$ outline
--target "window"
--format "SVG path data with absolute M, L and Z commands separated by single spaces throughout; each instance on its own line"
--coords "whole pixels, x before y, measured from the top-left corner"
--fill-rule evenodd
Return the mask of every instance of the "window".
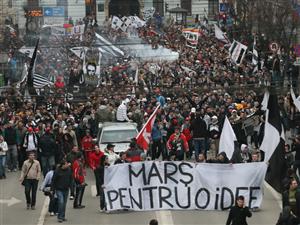
M 11 8 L 12 8 L 12 0 L 8 0 L 8 7 Z
M 181 8 L 188 10 L 188 11 L 187 15 L 191 15 L 192 13 L 192 5 L 191 0 L 181 0 Z

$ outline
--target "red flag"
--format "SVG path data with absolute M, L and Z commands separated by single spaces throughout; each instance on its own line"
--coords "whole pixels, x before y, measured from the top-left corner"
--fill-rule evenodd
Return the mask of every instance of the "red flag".
M 157 107 L 151 115 L 139 133 L 136 138 L 136 143 L 144 150 L 148 150 L 151 134 L 153 126 L 154 123 L 156 118 L 158 109 L 159 109 L 160 105 L 157 106 Z

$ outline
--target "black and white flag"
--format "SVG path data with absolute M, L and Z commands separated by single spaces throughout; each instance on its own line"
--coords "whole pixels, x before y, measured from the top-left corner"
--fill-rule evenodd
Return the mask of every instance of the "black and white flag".
M 229 53 L 232 60 L 235 64 L 239 66 L 242 62 L 246 53 L 248 47 L 239 42 L 234 40 L 234 41 L 231 45 L 229 49 Z
M 265 154 L 264 161 L 268 162 L 275 151 L 280 145 L 280 142 L 284 141 L 284 130 L 281 121 L 278 103 L 277 96 L 266 92 L 265 95 L 262 105 L 262 109 L 266 109 L 265 123 L 263 140 L 261 145 L 260 148 Z M 267 103 L 267 106 L 263 105 Z
M 254 73 L 258 71 L 258 51 L 256 49 L 256 37 L 254 37 L 253 51 L 252 54 L 252 64 L 255 66 L 253 72 Z

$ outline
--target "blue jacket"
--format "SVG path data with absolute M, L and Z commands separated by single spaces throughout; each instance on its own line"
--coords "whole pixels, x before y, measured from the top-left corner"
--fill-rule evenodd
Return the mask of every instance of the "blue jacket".
M 156 141 L 161 139 L 162 138 L 162 134 L 157 124 L 158 123 L 154 123 L 151 135 L 152 139 L 152 140 Z

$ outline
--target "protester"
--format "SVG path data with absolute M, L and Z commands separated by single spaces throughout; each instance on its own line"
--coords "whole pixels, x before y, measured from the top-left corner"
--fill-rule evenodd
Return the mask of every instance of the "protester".
M 296 180 L 295 179 L 291 179 L 289 183 L 289 188 L 283 192 L 282 197 L 282 202 L 283 208 L 286 206 L 290 206 L 291 210 L 296 217 L 300 218 L 300 191 L 298 188 L 298 184 Z
M 73 177 L 75 182 L 75 197 L 73 203 L 73 208 L 76 209 L 80 209 L 85 208 L 85 205 L 82 205 L 82 201 L 85 189 L 85 188 L 87 185 L 85 182 L 86 170 L 85 172 L 84 165 L 84 159 L 82 154 L 80 153 L 79 153 L 73 163 L 72 166 Z
M 6 157 L 8 149 L 7 143 L 4 140 L 3 136 L 1 134 L 0 136 L 0 179 L 5 179 L 6 177 L 5 167 L 6 165 Z
M 171 135 L 167 143 L 167 148 L 169 149 L 170 153 L 170 154 L 175 156 L 175 160 L 179 160 L 180 161 L 184 159 L 184 154 L 189 151 L 189 147 L 185 137 L 180 131 L 180 127 L 176 127 L 175 129 L 175 133 Z
M 44 193 L 44 194 L 50 198 L 49 204 L 48 211 L 50 215 L 50 216 L 54 216 L 57 212 L 57 198 L 56 193 L 54 193 L 51 189 L 53 175 L 55 170 L 56 170 L 56 166 L 52 166 L 49 171 L 48 171 L 40 188 Z
M 71 188 L 73 178 L 72 177 L 72 171 L 70 167 L 72 165 L 65 160 L 62 160 L 59 165 L 57 169 L 55 171 L 52 180 L 51 190 L 55 192 L 58 199 L 58 212 L 57 214 L 58 222 L 61 223 L 66 220 L 65 216 L 66 208 L 68 197 L 69 188 Z
M 103 212 L 105 209 L 106 211 L 105 200 L 104 190 L 102 189 L 106 188 L 102 185 L 104 185 L 104 173 L 105 167 L 108 167 L 109 165 L 108 157 L 105 155 L 101 157 L 99 165 L 96 169 L 97 170 L 98 180 L 99 183 L 96 185 L 99 185 L 100 189 L 100 212 Z
M 55 155 L 57 146 L 55 142 L 55 140 L 52 134 L 51 133 L 51 128 L 49 127 L 47 127 L 44 134 L 40 137 L 39 142 L 40 155 L 41 157 L 42 171 L 44 176 L 44 178 L 52 166 L 53 167 L 55 164 Z
M 108 161 L 110 165 L 113 165 L 118 158 L 119 158 L 118 154 L 115 153 L 114 150 L 115 145 L 114 145 L 110 143 L 108 144 L 107 145 L 107 146 L 105 150 L 105 154 L 108 158 Z
M 238 196 L 237 200 L 236 201 L 236 205 L 232 207 L 231 207 L 226 224 L 227 225 L 245 225 L 249 224 L 246 222 L 246 217 L 251 217 L 252 215 L 252 214 L 247 206 L 245 206 L 245 201 L 244 196 Z
M 100 196 L 100 188 L 101 188 L 99 184 L 99 174 L 96 173 L 98 172 L 97 167 L 99 166 L 101 157 L 104 155 L 104 154 L 97 145 L 95 145 L 94 150 L 91 155 L 90 160 L 90 166 L 94 173 L 96 184 L 96 188 L 97 192 L 96 196 Z M 121 153 L 120 156 L 121 158 Z
M 24 183 L 25 189 L 26 203 L 27 209 L 30 209 L 35 210 L 36 202 L 36 196 L 38 187 L 38 183 L 41 177 L 41 168 L 40 164 L 38 160 L 35 160 L 35 152 L 30 152 L 28 155 L 28 160 L 26 160 L 23 164 L 20 177 L 19 180 L 23 185 Z
M 13 121 L 9 121 L 6 128 L 4 130 L 4 139 L 6 142 L 8 146 L 8 150 L 6 154 L 7 156 L 7 161 L 8 171 L 12 171 L 16 172 L 17 170 L 18 159 L 17 140 L 17 134 L 15 126 L 14 128 L 14 123 Z

